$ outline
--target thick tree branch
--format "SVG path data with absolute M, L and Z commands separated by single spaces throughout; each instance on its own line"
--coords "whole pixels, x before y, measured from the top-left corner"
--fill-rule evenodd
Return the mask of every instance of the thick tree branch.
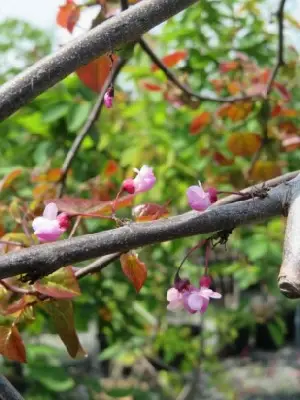
M 262 199 L 258 198 L 222 205 L 214 206 L 202 213 L 192 211 L 181 215 L 145 223 L 131 223 L 119 228 L 94 234 L 90 234 L 56 242 L 56 243 L 37 245 L 25 250 L 10 253 L 0 258 L 0 279 L 21 274 L 27 274 L 38 277 L 42 275 L 46 275 L 63 266 L 117 252 L 125 252 L 132 249 L 148 245 L 195 235 L 211 233 L 222 230 L 230 230 L 240 225 L 264 220 L 271 217 L 283 214 L 287 199 L 297 189 L 298 185 L 292 181 L 282 184 L 269 191 L 268 196 Z
M 296 178 L 296 190 L 294 190 L 290 200 L 288 198 L 288 203 L 290 203 L 288 214 L 285 237 L 283 255 L 283 260 L 278 278 L 279 287 L 282 293 L 291 298 L 300 298 L 300 178 Z
M 72 162 L 80 148 L 81 144 L 93 125 L 98 119 L 102 109 L 104 96 L 109 86 L 114 82 L 122 68 L 126 62 L 125 60 L 119 60 L 106 80 L 100 93 L 84 125 L 76 137 L 73 143 L 66 156 L 64 163 L 62 167 L 62 174 L 59 185 L 58 192 L 58 197 L 62 196 L 64 189 L 66 178 Z
M 237 96 L 223 97 L 203 95 L 197 93 L 191 90 L 188 86 L 184 84 L 179 81 L 174 73 L 167 67 L 164 64 L 157 56 L 145 41 L 142 37 L 139 41 L 141 47 L 148 55 L 151 59 L 164 73 L 167 78 L 171 82 L 177 87 L 184 93 L 190 97 L 197 99 L 201 101 L 207 101 L 223 103 L 231 103 L 244 101 L 249 100 L 256 100 L 262 97 L 260 96 L 247 95 L 241 96 Z
M 21 395 L 11 384 L 3 375 L 0 375 L 0 400 L 24 400 L 24 399 Z
M 88 63 L 97 57 L 118 48 L 127 43 L 137 41 L 143 34 L 196 2 L 198 0 L 143 0 L 120 14 L 107 20 L 97 27 L 73 40 L 65 46 L 55 53 L 44 58 L 9 82 L 3 85 L 0 89 L 0 121 L 9 116 L 43 92 L 83 65 Z

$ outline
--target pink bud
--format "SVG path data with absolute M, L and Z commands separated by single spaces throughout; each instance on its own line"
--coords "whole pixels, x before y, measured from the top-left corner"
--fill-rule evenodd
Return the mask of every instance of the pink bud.
M 69 217 L 67 213 L 63 212 L 56 217 L 59 223 L 60 228 L 66 230 L 68 229 L 70 224 Z
M 140 170 L 139 170 L 135 168 L 134 170 L 137 174 L 133 181 L 134 181 L 135 191 L 140 193 L 143 192 L 150 190 L 154 185 L 156 181 L 156 178 L 153 172 L 152 168 L 146 165 L 143 165 Z
M 113 87 L 109 87 L 106 92 L 104 96 L 104 103 L 107 108 L 112 108 L 113 104 L 114 94 L 114 89 Z
M 125 180 L 124 181 L 122 185 L 123 190 L 129 193 L 129 194 L 133 194 L 135 193 L 135 189 L 134 180 L 130 178 Z
M 57 240 L 67 229 L 67 214 L 63 213 L 57 216 L 58 212 L 57 207 L 55 203 L 48 203 L 44 210 L 43 216 L 37 217 L 33 220 L 32 225 L 35 234 L 41 242 L 49 242 Z
M 212 203 L 216 202 L 218 200 L 217 196 L 218 192 L 215 188 L 211 187 L 212 188 L 208 188 L 207 191 L 209 195 L 209 198 L 211 202 Z
M 209 288 L 212 282 L 211 278 L 209 276 L 205 275 L 201 277 L 199 281 L 200 287 L 204 287 Z

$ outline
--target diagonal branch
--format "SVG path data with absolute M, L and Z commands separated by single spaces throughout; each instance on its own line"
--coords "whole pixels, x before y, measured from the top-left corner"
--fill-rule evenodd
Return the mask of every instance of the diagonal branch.
M 122 68 L 126 62 L 125 60 L 119 60 L 106 80 L 95 104 L 89 116 L 84 125 L 76 137 L 65 159 L 64 163 L 62 167 L 62 174 L 58 190 L 58 197 L 62 196 L 64 189 L 66 178 L 72 162 L 80 148 L 81 144 L 93 125 L 99 117 L 102 109 L 104 96 L 109 86 L 114 82 Z
M 137 41 L 143 34 L 196 2 L 198 0 L 144 0 L 124 11 L 118 15 L 107 20 L 87 33 L 81 35 L 53 54 L 44 58 L 10 81 L 3 85 L 0 89 L 0 121 L 12 114 L 24 105 L 27 104 L 37 96 L 51 87 L 81 66 L 106 53 L 118 48 L 128 43 Z
M 184 84 L 179 81 L 174 73 L 166 66 L 164 64 L 157 56 L 143 38 L 138 41 L 141 47 L 148 55 L 151 59 L 164 73 L 167 78 L 171 82 L 177 87 L 184 93 L 190 97 L 195 98 L 201 101 L 207 101 L 223 103 L 231 103 L 244 101 L 249 100 L 255 100 L 260 98 L 261 96 L 246 95 L 242 96 L 236 96 L 222 97 L 203 95 L 197 93 L 191 90 L 188 86 Z
M 0 400 L 24 400 L 24 399 L 21 395 L 11 384 L 4 375 L 0 375 Z
M 165 219 L 143 223 L 130 223 L 122 227 L 94 234 L 90 234 L 48 244 L 44 244 L 36 246 L 0 257 L 0 279 L 21 274 L 28 274 L 39 277 L 50 273 L 61 267 L 74 263 L 99 257 L 105 255 L 120 252 L 125 252 L 135 248 L 194 235 L 212 233 L 217 231 L 233 229 L 240 225 L 257 221 L 261 221 L 277 215 L 282 215 L 288 203 L 289 196 L 299 189 L 296 181 L 292 180 L 288 183 L 284 183 L 270 190 L 265 198 L 258 198 L 222 205 L 213 206 L 205 212 L 199 213 L 193 211 Z

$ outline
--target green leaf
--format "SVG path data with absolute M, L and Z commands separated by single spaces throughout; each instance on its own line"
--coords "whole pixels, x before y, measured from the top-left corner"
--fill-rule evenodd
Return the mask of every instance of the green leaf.
M 87 355 L 86 354 L 79 341 L 75 328 L 74 323 L 73 306 L 71 300 L 52 300 L 41 305 L 52 318 L 53 322 L 58 333 L 62 341 L 64 342 L 71 357 L 76 358 L 81 358 Z
M 39 361 L 38 363 L 34 363 L 30 365 L 30 376 L 41 384 L 50 391 L 60 393 L 58 392 L 63 392 L 67 391 L 71 389 L 76 385 L 73 379 L 67 375 L 66 371 L 64 368 L 57 366 L 52 366 L 48 364 L 41 364 Z
M 76 103 L 72 104 L 67 115 L 67 127 L 69 132 L 75 132 L 80 129 L 86 120 L 89 114 L 91 107 L 91 103 L 87 102 L 81 102 L 80 104 Z
M 46 111 L 43 114 L 43 121 L 46 123 L 52 123 L 66 115 L 68 111 L 70 105 L 68 103 L 62 102 L 58 102 L 60 103 L 56 103 L 53 105 L 48 107 Z

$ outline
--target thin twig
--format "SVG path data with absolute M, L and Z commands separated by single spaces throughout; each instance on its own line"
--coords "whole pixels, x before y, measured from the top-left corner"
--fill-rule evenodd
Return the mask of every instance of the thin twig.
M 35 295 L 38 293 L 35 291 L 31 291 L 33 290 L 26 289 L 9 284 L 8 282 L 4 280 L 0 280 L 0 284 L 7 290 L 17 294 L 28 295 Z
M 278 40 L 277 57 L 277 61 L 274 67 L 266 87 L 266 98 L 271 93 L 272 87 L 274 81 L 278 73 L 280 68 L 285 64 L 284 61 L 284 33 L 283 35 L 284 26 L 283 22 L 284 18 L 284 8 L 286 0 L 281 0 L 279 4 L 278 11 L 277 9 L 276 15 L 278 23 Z
M 106 80 L 90 114 L 87 119 L 84 125 L 76 137 L 71 147 L 66 156 L 64 163 L 62 167 L 62 174 L 60 180 L 58 191 L 58 197 L 62 196 L 65 186 L 66 178 L 72 162 L 76 155 L 84 139 L 89 132 L 91 128 L 98 118 L 100 114 L 102 109 L 104 96 L 109 86 L 114 82 L 122 68 L 125 65 L 126 61 L 121 59 L 116 64 L 108 78 Z
M 183 92 L 190 97 L 196 98 L 201 101 L 207 101 L 223 103 L 232 103 L 253 100 L 257 100 L 263 97 L 259 95 L 231 96 L 227 97 L 222 97 L 203 95 L 197 93 L 193 91 L 186 85 L 180 82 L 172 71 L 167 67 L 165 65 L 157 56 L 145 41 L 142 37 L 139 41 L 140 46 L 151 59 L 164 73 L 167 78 L 177 87 Z
M 11 245 L 23 247 L 27 247 L 26 245 L 20 242 L 5 240 L 1 239 L 0 242 L 0 244 Z
M 95 273 L 100 271 L 107 266 L 112 262 L 116 260 L 120 257 L 121 253 L 116 253 L 101 257 L 85 267 L 81 268 L 80 269 L 76 271 L 75 275 L 77 279 L 80 279 L 85 276 L 91 274 Z

